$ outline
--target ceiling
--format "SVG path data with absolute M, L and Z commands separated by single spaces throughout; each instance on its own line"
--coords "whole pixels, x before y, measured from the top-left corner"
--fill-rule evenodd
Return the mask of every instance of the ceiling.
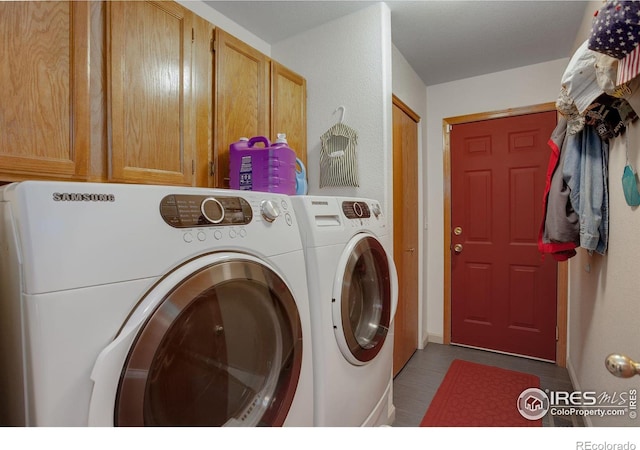
M 420 1 L 392 0 L 386 2 L 391 11 L 392 41 L 427 86 L 571 56 L 575 39 L 589 2 L 585 1 L 531 1 L 519 0 L 503 1 L 483 0 L 467 1 L 455 0 L 444 1 L 426 0 Z M 213 1 L 204 2 L 271 45 L 310 29 L 376 3 L 372 1 L 317 1 L 309 0 L 287 1 Z

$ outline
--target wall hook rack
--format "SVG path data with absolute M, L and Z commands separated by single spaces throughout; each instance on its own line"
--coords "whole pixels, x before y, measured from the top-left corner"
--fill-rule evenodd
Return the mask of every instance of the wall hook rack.
M 343 123 L 345 115 L 345 109 L 344 105 L 340 105 L 335 109 L 333 113 L 334 115 L 339 111 L 341 111 L 340 120 L 339 118 L 339 123 Z

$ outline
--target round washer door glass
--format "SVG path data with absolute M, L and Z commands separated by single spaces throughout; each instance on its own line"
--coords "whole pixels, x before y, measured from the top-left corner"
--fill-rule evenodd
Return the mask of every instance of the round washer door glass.
M 334 328 L 339 346 L 344 356 L 353 364 L 362 365 L 373 359 L 380 351 L 386 338 L 390 324 L 391 302 L 391 287 L 389 261 L 383 246 L 375 237 L 364 234 L 353 238 L 347 246 L 338 269 L 344 275 L 338 276 L 335 289 L 337 295 L 333 307 Z
M 295 300 L 285 282 L 270 268 L 256 261 L 239 259 L 218 262 L 206 266 L 185 278 L 160 302 L 136 337 L 122 372 L 116 398 L 114 424 L 122 426 L 282 426 L 291 405 L 300 374 L 302 358 L 302 331 Z

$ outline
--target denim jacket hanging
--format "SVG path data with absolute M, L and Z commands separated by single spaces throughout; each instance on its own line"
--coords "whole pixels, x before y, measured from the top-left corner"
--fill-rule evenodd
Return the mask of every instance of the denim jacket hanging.
M 580 132 L 566 137 L 567 143 L 563 164 L 563 179 L 571 190 L 570 199 L 573 209 L 578 213 L 580 224 L 580 246 L 591 252 L 595 251 L 601 254 L 606 252 L 608 241 L 609 214 L 608 181 L 608 157 L 609 145 L 608 140 L 603 140 L 594 127 L 587 125 Z

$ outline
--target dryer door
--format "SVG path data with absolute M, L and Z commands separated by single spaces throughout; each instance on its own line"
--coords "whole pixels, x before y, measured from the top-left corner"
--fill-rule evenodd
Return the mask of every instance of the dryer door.
M 362 365 L 372 360 L 379 353 L 386 339 L 392 316 L 392 267 L 386 252 L 377 238 L 367 233 L 355 235 L 347 245 L 338 265 L 333 294 L 332 312 L 334 329 L 337 341 L 343 355 L 353 365 Z
M 201 257 L 182 266 L 158 282 L 140 302 L 114 341 L 100 354 L 92 374 L 95 384 L 91 401 L 89 425 L 146 426 L 276 426 L 283 424 L 293 400 L 301 369 L 302 357 L 302 335 L 301 324 L 294 298 L 285 281 L 265 262 L 246 255 L 220 253 Z

